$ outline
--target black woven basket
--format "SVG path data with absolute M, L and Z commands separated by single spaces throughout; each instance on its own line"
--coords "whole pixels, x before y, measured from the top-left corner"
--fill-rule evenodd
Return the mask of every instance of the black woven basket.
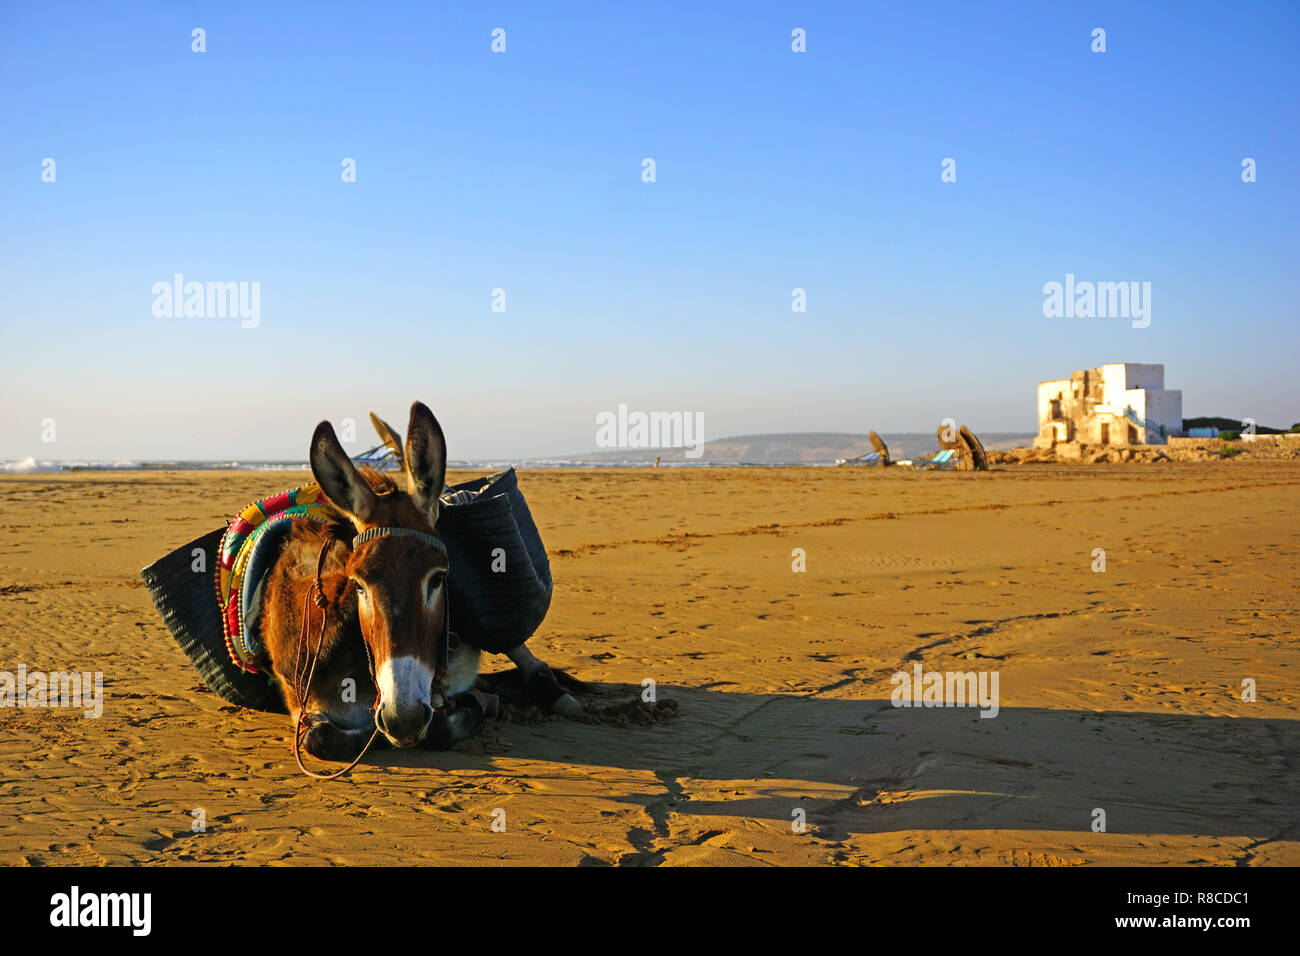
M 476 496 L 465 504 L 443 504 L 436 529 L 448 547 L 450 563 L 449 590 L 452 630 L 471 644 L 491 653 L 503 653 L 525 643 L 541 624 L 550 606 L 552 580 L 546 551 L 512 469 L 454 486 L 451 492 L 470 491 Z
M 552 582 L 547 554 L 512 468 L 452 487 L 451 492 L 469 491 L 474 496 L 464 503 L 443 503 L 437 528 L 448 549 L 450 559 L 449 588 L 451 627 L 461 638 L 486 651 L 501 654 L 526 642 L 544 620 L 551 600 Z M 278 688 L 268 674 L 250 674 L 233 665 L 226 648 L 213 578 L 223 527 L 180 547 L 140 572 L 164 623 L 209 688 L 230 703 L 263 711 L 284 712 L 284 705 Z

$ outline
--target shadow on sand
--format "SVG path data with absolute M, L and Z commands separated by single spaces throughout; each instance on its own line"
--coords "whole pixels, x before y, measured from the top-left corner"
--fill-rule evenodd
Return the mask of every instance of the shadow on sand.
M 533 727 L 499 724 L 495 733 L 511 742 L 510 765 L 522 759 L 577 765 L 600 777 L 609 769 L 652 772 L 681 813 L 791 821 L 792 806 L 802 807 L 823 836 L 921 829 L 992 829 L 1088 831 L 1096 808 L 1105 809 L 1107 832 L 1296 839 L 1300 788 L 1300 722 L 1287 720 L 1005 707 L 992 719 L 965 708 L 894 708 L 888 699 L 837 699 L 779 694 L 754 694 L 660 686 L 659 697 L 678 701 L 680 717 L 650 726 L 589 725 L 555 719 Z M 366 762 L 389 766 L 503 770 L 503 757 L 418 751 L 377 753 Z M 633 700 L 640 687 L 594 684 L 594 699 Z M 666 802 L 664 791 L 626 794 L 622 799 L 650 808 Z

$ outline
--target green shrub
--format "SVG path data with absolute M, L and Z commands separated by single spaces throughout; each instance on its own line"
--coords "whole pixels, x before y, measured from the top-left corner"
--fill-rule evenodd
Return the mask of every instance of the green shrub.
M 1229 441 L 1234 441 L 1240 438 L 1239 432 L 1227 430 L 1220 430 L 1218 437 L 1220 440 Z
M 1243 450 L 1240 446 L 1229 446 L 1221 449 L 1220 457 L 1224 459 L 1230 459 L 1242 454 Z

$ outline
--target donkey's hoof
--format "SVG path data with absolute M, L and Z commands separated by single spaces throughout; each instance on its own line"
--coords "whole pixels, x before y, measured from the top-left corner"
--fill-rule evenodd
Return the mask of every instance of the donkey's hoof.
M 475 689 L 468 692 L 481 708 L 483 718 L 494 719 L 500 715 L 500 703 L 498 694 L 484 692 Z
M 549 707 L 550 712 L 568 718 L 576 718 L 582 714 L 582 706 L 573 696 L 564 692 L 560 697 L 556 698 Z
M 458 743 L 471 737 L 482 728 L 486 717 L 495 717 L 500 711 L 496 695 L 470 691 L 454 697 L 455 709 L 444 709 L 436 712 L 422 745 L 429 750 L 450 750 Z
M 568 693 L 563 690 L 551 669 L 544 666 L 525 678 L 525 691 L 531 701 L 549 713 L 571 718 L 579 716 L 582 712 L 581 705 Z
M 322 721 L 314 724 L 305 734 L 302 743 L 302 749 L 319 759 L 335 761 L 350 761 L 360 753 L 365 742 L 365 737 L 350 733 L 330 723 Z

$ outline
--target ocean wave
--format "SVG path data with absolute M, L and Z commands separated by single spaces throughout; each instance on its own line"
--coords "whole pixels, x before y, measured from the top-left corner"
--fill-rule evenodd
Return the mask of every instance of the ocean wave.
M 0 473 L 15 474 L 42 473 L 53 473 L 69 471 L 96 470 L 134 470 L 142 467 L 140 463 L 134 461 L 94 462 L 39 460 L 29 457 L 25 459 L 0 462 Z

